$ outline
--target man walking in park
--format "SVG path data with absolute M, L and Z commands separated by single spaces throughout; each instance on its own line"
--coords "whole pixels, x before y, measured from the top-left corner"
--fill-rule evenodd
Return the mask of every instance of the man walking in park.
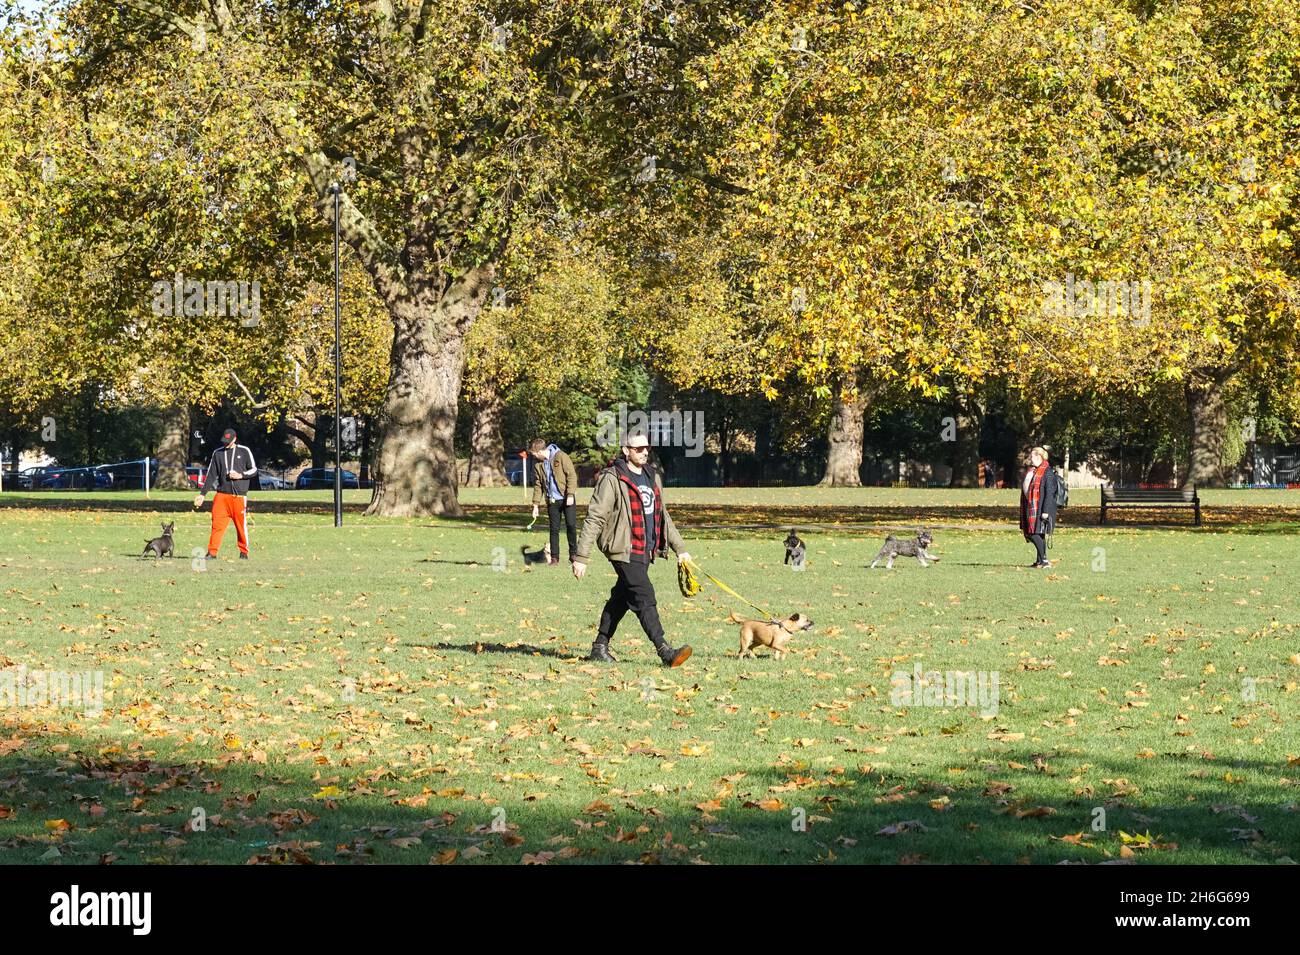
M 246 501 L 250 480 L 257 470 L 251 450 L 245 446 L 237 444 L 237 433 L 228 427 L 222 434 L 222 446 L 213 452 L 201 490 L 194 499 L 194 508 L 201 508 L 207 491 L 215 489 L 212 511 L 211 531 L 207 552 L 209 558 L 216 559 L 227 526 L 232 520 L 235 524 L 240 559 L 248 559 L 248 538 L 246 522 Z
M 690 560 L 683 541 L 663 504 L 661 477 L 649 463 L 649 439 L 643 432 L 631 432 L 625 438 L 621 456 L 600 472 L 578 541 L 572 565 L 575 578 L 582 580 L 594 544 L 612 564 L 618 578 L 604 607 L 588 660 L 604 662 L 617 662 L 609 650 L 610 641 L 627 610 L 633 610 L 664 664 L 673 668 L 682 665 L 693 652 L 688 644 L 676 650 L 667 643 L 657 609 L 656 596 L 647 572 L 656 555 L 666 558 L 666 546 L 671 546 L 680 562 Z
M 549 445 L 541 438 L 535 438 L 530 445 L 530 454 L 537 463 L 532 504 L 532 516 L 537 519 L 543 499 L 547 502 L 550 539 L 550 565 L 559 564 L 559 536 L 561 515 L 566 525 L 569 559 L 573 562 L 577 539 L 575 494 L 578 487 L 577 472 L 569 456 L 553 443 Z

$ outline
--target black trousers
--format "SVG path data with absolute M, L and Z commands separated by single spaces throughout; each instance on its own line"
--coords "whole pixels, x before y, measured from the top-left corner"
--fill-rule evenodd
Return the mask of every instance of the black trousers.
M 548 503 L 548 517 L 550 536 L 550 554 L 557 559 L 559 555 L 559 543 L 561 513 L 566 526 L 569 558 L 572 562 L 576 549 L 577 537 L 576 514 L 576 504 L 566 506 L 563 500 Z
M 648 575 L 649 564 L 636 562 L 624 562 L 610 561 L 618 577 L 603 610 L 598 629 L 597 642 L 608 644 L 628 610 L 632 610 L 636 614 L 643 629 L 652 642 L 658 647 L 664 644 L 664 631 L 658 614 L 656 596 Z
M 1046 556 L 1046 546 L 1044 534 L 1030 534 L 1030 540 L 1034 543 L 1037 554 L 1037 563 L 1045 563 L 1047 559 Z

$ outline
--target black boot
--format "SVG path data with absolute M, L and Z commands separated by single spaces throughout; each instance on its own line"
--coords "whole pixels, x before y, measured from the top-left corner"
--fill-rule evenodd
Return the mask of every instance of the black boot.
M 608 663 L 617 663 L 616 659 L 609 650 L 608 643 L 598 640 L 593 642 L 590 654 L 587 658 L 588 661 L 592 661 Z
M 665 665 L 671 668 L 680 667 L 692 654 L 692 649 L 689 645 L 685 645 L 679 649 L 674 649 L 667 642 L 658 647 L 658 655 Z

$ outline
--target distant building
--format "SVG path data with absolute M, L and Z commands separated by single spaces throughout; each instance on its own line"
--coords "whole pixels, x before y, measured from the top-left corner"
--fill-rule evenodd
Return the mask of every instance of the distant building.
M 1253 467 L 1249 453 L 1243 461 L 1238 476 L 1241 483 L 1273 485 L 1300 484 L 1300 446 L 1292 446 L 1254 443 Z

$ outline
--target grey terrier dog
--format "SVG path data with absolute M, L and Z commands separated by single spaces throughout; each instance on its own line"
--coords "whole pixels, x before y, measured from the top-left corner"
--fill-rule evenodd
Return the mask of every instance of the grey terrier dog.
M 892 569 L 894 558 L 902 556 L 911 556 L 916 558 L 922 567 L 928 566 L 927 561 L 939 562 L 939 558 L 929 553 L 928 549 L 933 542 L 933 537 L 928 530 L 918 529 L 916 536 L 911 538 L 895 538 L 892 534 L 887 536 L 884 544 L 869 567 L 873 570 L 881 560 L 885 560 L 887 569 Z

